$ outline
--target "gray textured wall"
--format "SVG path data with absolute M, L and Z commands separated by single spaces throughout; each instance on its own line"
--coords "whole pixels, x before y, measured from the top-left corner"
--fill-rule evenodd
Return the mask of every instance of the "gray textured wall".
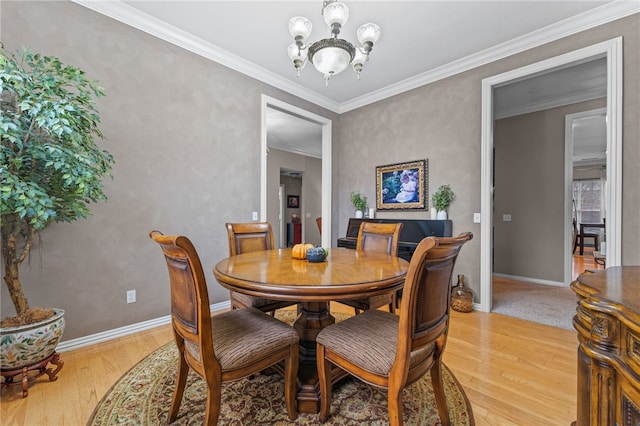
M 455 233 L 471 229 L 477 237 L 464 249 L 455 272 L 465 274 L 472 289 L 479 287 L 479 226 L 472 223 L 472 213 L 480 208 L 480 79 L 620 35 L 625 36 L 623 262 L 640 264 L 640 192 L 637 184 L 640 180 L 640 149 L 638 128 L 640 27 L 637 15 L 519 54 L 339 116 L 330 112 L 70 2 L 2 2 L 0 39 L 10 50 L 24 44 L 84 69 L 91 78 L 99 79 L 109 96 L 99 101 L 106 147 L 115 157 L 114 179 L 106 184 L 109 202 L 96 205 L 90 218 L 71 224 L 57 224 L 43 232 L 23 275 L 28 296 L 33 306 L 55 306 L 68 310 L 65 340 L 167 315 L 169 306 L 166 268 L 158 247 L 147 237 L 150 229 L 188 235 L 199 250 L 208 279 L 213 265 L 228 252 L 223 222 L 249 220 L 260 204 L 260 97 L 263 93 L 333 120 L 333 239 L 345 233 L 348 217 L 354 213 L 348 196 L 352 190 L 361 190 L 374 201 L 375 165 L 429 158 L 430 189 L 449 182 L 458 196 L 449 209 Z M 210 278 L 209 287 L 212 302 L 226 300 L 229 293 Z M 427 218 L 428 212 L 378 213 L 380 217 Z M 125 291 L 134 288 L 138 290 L 138 303 L 125 305 Z M 2 314 L 13 313 L 2 285 Z
M 100 99 L 101 127 L 107 139 L 101 145 L 115 156 L 114 178 L 105 182 L 109 202 L 94 205 L 92 217 L 69 224 L 55 224 L 42 233 L 33 250 L 30 263 L 22 268 L 23 283 L 31 305 L 60 307 L 67 310 L 65 340 L 169 315 L 169 300 L 167 270 L 160 249 L 147 235 L 151 229 L 184 234 L 192 239 L 202 258 L 212 303 L 228 299 L 228 292 L 214 280 L 211 271 L 216 262 L 227 256 L 228 249 L 224 224 L 228 221 L 251 221 L 251 211 L 260 211 L 260 139 L 261 95 L 265 94 L 333 120 L 335 114 L 78 5 L 68 2 L 3 2 L 1 6 L 1 40 L 10 51 L 27 44 L 35 51 L 57 56 L 64 62 L 78 66 L 105 88 L 108 97 Z M 2 316 L 15 314 L 2 284 Z M 137 303 L 125 304 L 128 289 L 137 289 Z
M 480 266 L 480 226 L 472 222 L 474 212 L 480 212 L 481 132 L 481 84 L 483 79 L 623 35 L 624 62 L 623 163 L 622 263 L 627 264 L 640 264 L 640 192 L 637 187 L 640 180 L 640 130 L 639 116 L 640 94 L 640 14 L 632 16 L 573 35 L 430 84 L 341 115 L 337 125 L 337 138 L 334 142 L 334 171 L 341 183 L 334 194 L 341 207 L 336 225 L 343 233 L 353 210 L 349 208 L 349 193 L 354 190 L 360 190 L 372 200 L 375 195 L 375 166 L 424 158 L 429 158 L 429 184 L 430 194 L 442 184 L 450 183 L 456 196 L 448 210 L 449 218 L 453 220 L 453 232 L 472 231 L 475 237 L 462 251 L 456 267 L 456 274 L 465 274 L 478 302 Z M 427 218 L 427 212 L 376 213 L 380 217 Z
M 498 120 L 494 127 L 495 165 L 494 214 L 494 272 L 505 274 L 564 283 L 564 273 L 565 155 L 565 115 L 606 106 L 606 99 L 599 99 Z M 509 223 L 502 220 L 503 214 L 511 214 L 512 219 Z

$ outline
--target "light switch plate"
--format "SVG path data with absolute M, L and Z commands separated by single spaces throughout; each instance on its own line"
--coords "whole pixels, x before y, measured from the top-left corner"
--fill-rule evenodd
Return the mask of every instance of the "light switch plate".
M 476 223 L 481 223 L 481 214 L 479 213 L 474 213 L 473 218 L 473 222 Z
M 503 214 L 503 222 L 510 222 L 512 219 L 511 214 Z

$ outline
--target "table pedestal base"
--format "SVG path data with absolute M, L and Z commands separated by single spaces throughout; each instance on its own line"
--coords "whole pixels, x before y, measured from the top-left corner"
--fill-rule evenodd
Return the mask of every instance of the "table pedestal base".
M 297 404 L 298 412 L 303 413 L 318 413 L 320 408 L 320 392 L 316 361 L 316 335 L 325 327 L 335 323 L 335 319 L 330 314 L 328 302 L 303 302 L 298 317 L 294 324 L 294 328 L 297 330 L 300 337 L 300 356 L 298 377 L 299 381 L 299 386 L 297 394 Z

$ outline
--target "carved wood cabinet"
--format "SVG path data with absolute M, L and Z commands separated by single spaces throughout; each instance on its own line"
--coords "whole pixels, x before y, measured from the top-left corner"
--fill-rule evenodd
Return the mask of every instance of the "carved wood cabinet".
M 598 425 L 607 426 L 640 425 L 640 266 L 622 266 L 594 272 L 584 272 L 570 286 L 578 296 L 578 304 L 573 323 L 578 333 L 579 345 L 578 349 L 577 414 L 576 426 Z

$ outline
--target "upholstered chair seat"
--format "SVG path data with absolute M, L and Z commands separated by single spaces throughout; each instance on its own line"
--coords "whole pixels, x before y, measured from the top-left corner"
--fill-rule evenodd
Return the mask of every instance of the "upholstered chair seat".
M 290 345 L 298 344 L 299 337 L 296 331 L 290 326 L 270 316 L 265 316 L 263 312 L 255 308 L 247 308 L 227 312 L 213 316 L 211 320 L 214 351 L 223 371 L 234 370 L 250 367 L 257 362 L 268 357 L 275 352 Z
M 317 337 L 317 342 L 332 349 L 336 354 L 348 359 L 357 367 L 380 376 L 388 376 L 393 365 L 396 353 L 398 338 L 399 317 L 379 310 L 368 310 L 348 321 L 339 322 Z M 410 368 L 422 362 L 432 354 L 435 345 L 432 343 L 411 353 Z

